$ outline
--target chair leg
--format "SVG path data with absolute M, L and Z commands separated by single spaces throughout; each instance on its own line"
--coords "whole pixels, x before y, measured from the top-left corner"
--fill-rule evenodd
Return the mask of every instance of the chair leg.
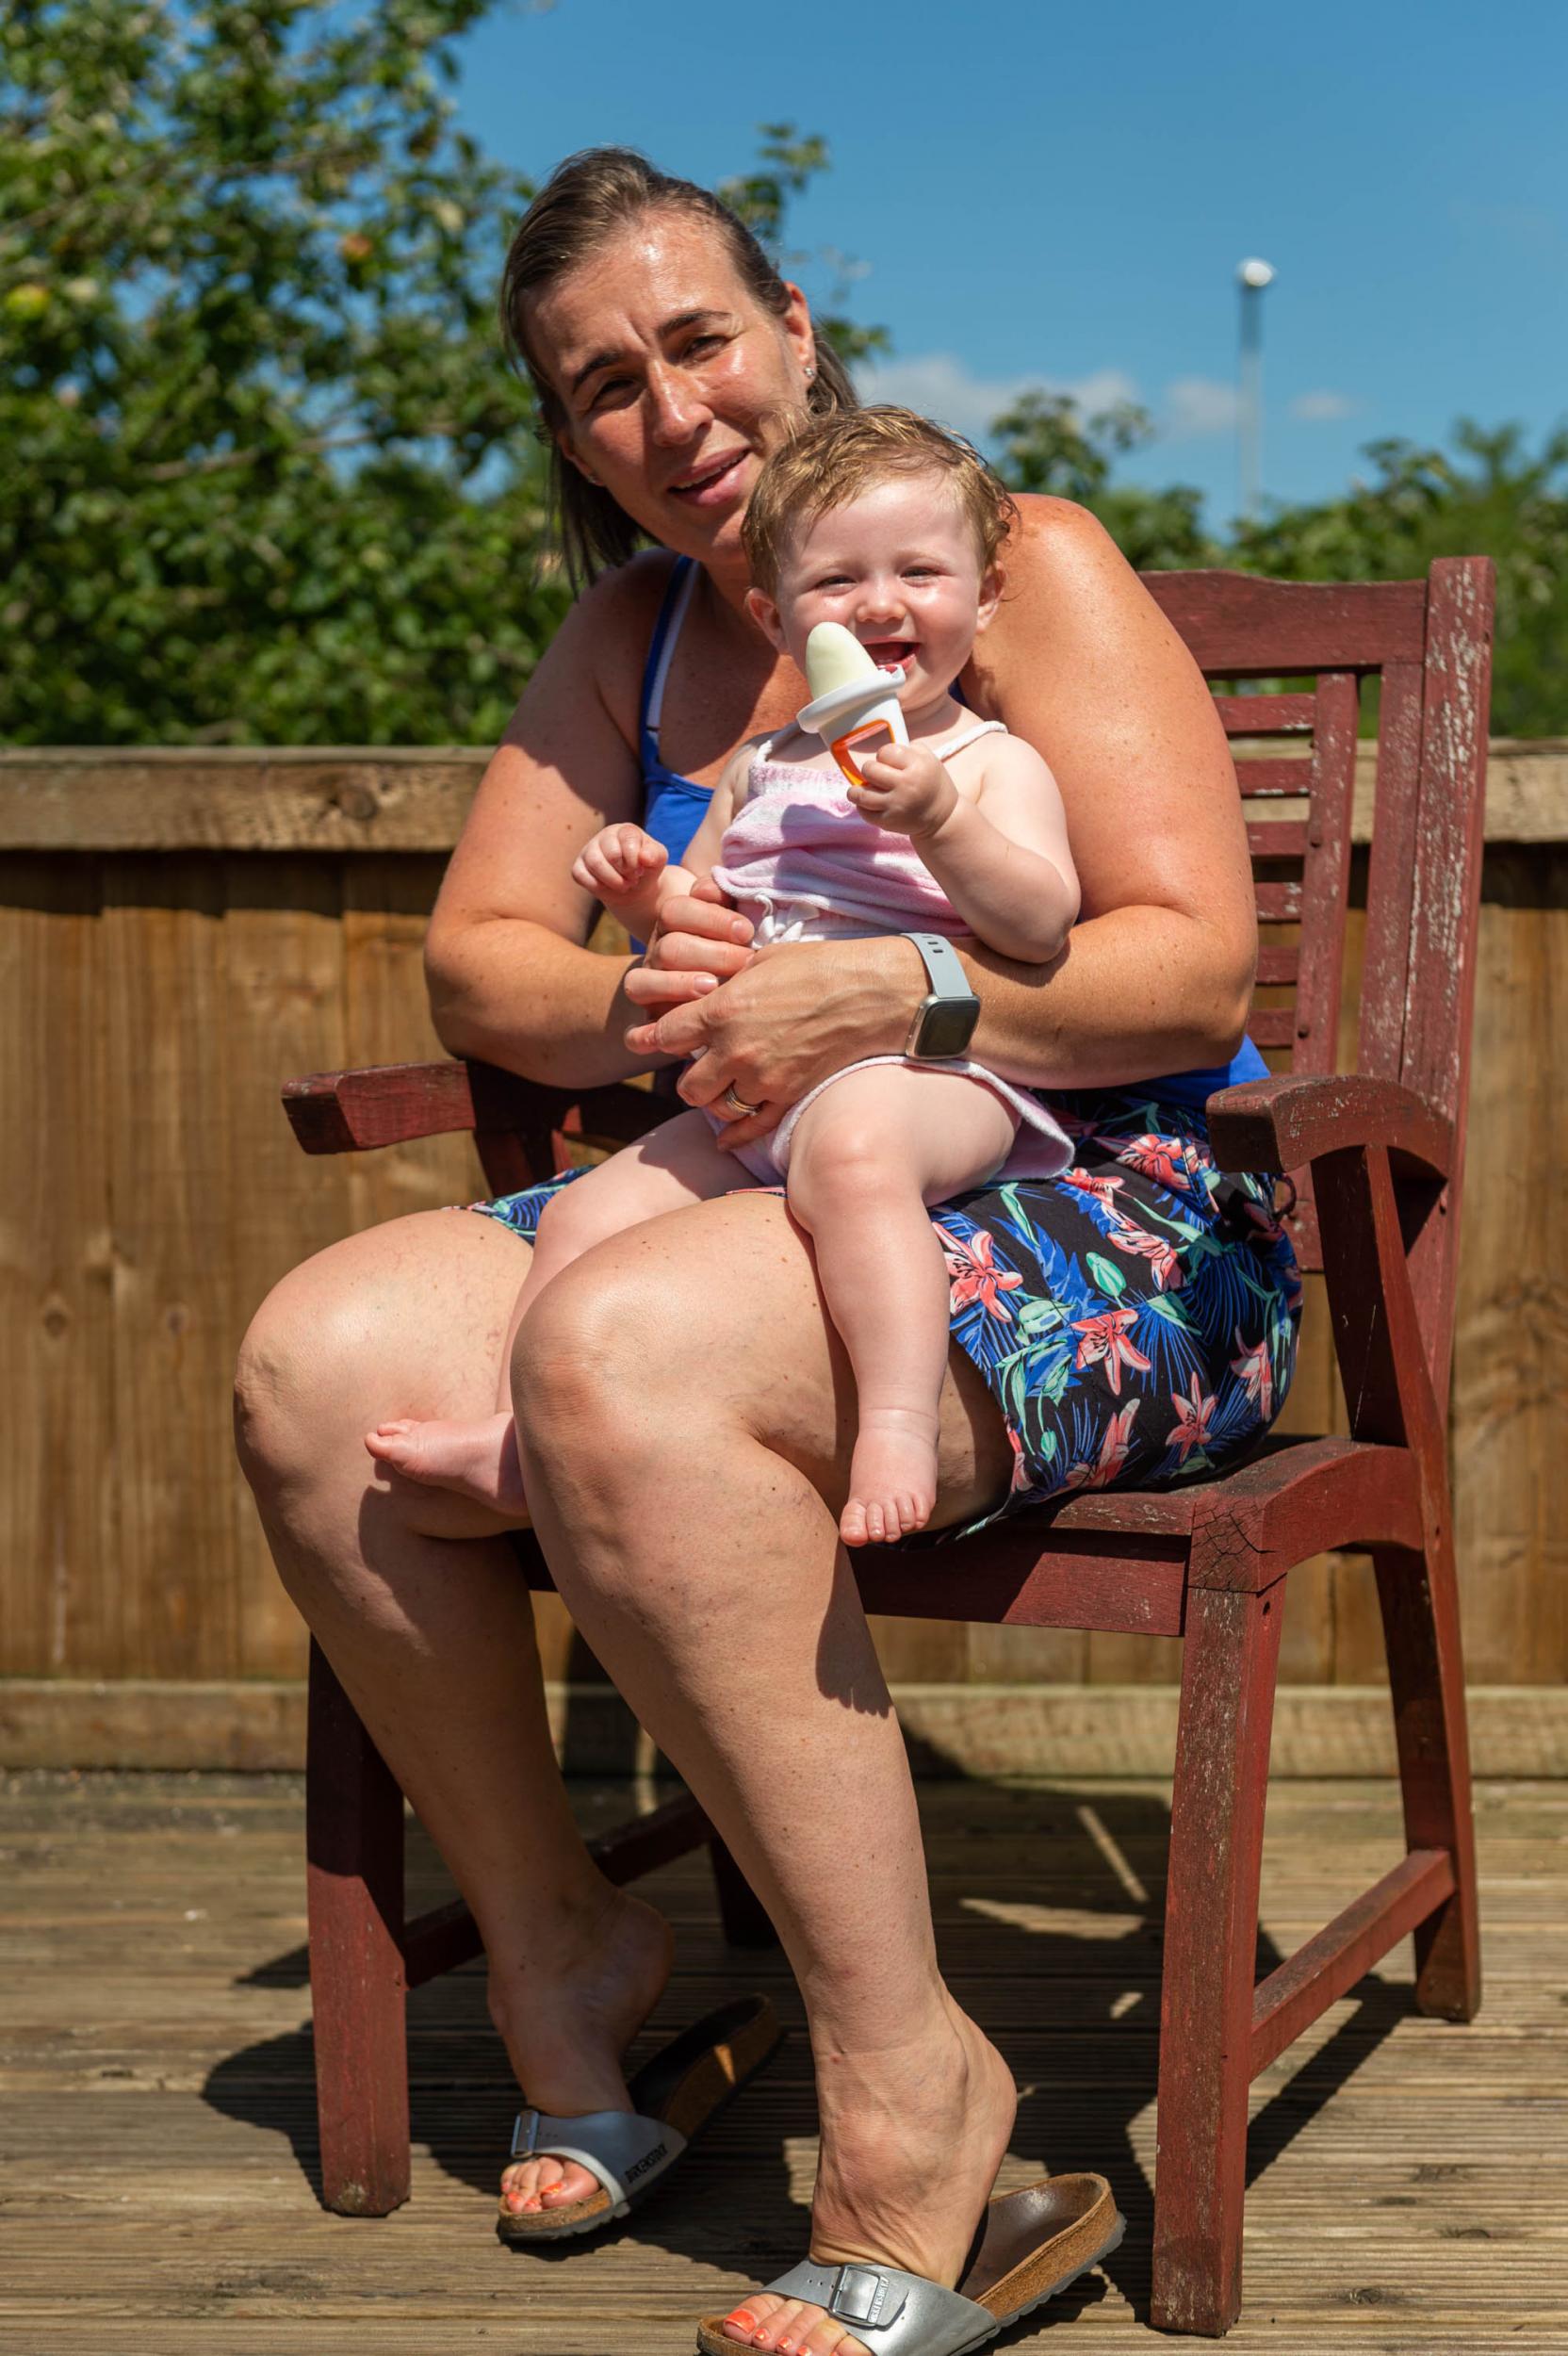
M 1449 1901 L 1414 1931 L 1417 2009 L 1426 2014 L 1468 2021 L 1479 2009 L 1481 1983 L 1474 1829 L 1457 1586 L 1451 1543 L 1445 1529 L 1423 1555 L 1385 1546 L 1374 1555 L 1389 1664 L 1403 1797 L 1407 1848 L 1446 1848 L 1453 1859 L 1456 1888 Z
M 406 1986 L 400 1943 L 403 1924 L 403 1806 L 400 1792 L 322 1653 L 313 1643 L 310 1668 L 306 1810 L 309 1941 L 314 2041 L 324 2202 L 332 2211 L 359 2216 L 384 2216 L 408 2201 L 410 2190 L 410 2140 L 405 2024 Z
M 726 1845 L 715 1835 L 709 1845 L 722 1925 L 727 1944 L 742 1949 L 764 1949 L 779 1944 L 776 1928 Z
M 1262 1595 L 1189 1587 L 1174 1789 L 1162 1995 L 1152 2319 L 1156 2329 L 1218 2337 L 1239 2315 L 1246 2151 L 1261 1857 L 1283 1583 Z

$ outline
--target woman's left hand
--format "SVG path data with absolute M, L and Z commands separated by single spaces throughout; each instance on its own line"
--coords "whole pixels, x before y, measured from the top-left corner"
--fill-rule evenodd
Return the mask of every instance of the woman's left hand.
M 759 950 L 746 969 L 703 997 L 666 1009 L 657 1020 L 632 1026 L 625 1034 L 627 1047 L 637 1055 L 696 1058 L 678 1082 L 678 1095 L 693 1106 L 710 1106 L 727 1122 L 721 1141 L 727 1150 L 767 1135 L 793 1103 L 832 1073 L 865 1056 L 900 1053 L 926 984 L 917 953 L 895 936 L 839 942 L 791 942 Z M 722 1100 L 728 1089 L 756 1112 L 731 1119 Z

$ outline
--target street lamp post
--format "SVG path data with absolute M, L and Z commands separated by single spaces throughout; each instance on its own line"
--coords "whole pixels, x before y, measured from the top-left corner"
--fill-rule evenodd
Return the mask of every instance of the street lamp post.
M 1241 515 L 1246 521 L 1255 520 L 1261 504 L 1262 374 L 1262 297 L 1277 274 L 1270 264 L 1254 256 L 1241 261 L 1236 273 L 1240 295 L 1240 318 L 1238 429 Z

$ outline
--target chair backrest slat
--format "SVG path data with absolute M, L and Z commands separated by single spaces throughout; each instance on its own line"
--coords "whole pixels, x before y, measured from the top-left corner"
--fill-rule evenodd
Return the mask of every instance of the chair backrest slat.
M 1319 678 L 1314 746 L 1311 811 L 1301 889 L 1302 934 L 1296 1006 L 1297 1021 L 1293 1070 L 1317 1075 L 1335 1070 L 1348 883 L 1359 709 L 1359 682 L 1355 675 L 1334 671 Z
M 1297 798 L 1308 791 L 1308 778 L 1300 758 L 1264 759 L 1241 757 L 1236 761 L 1237 781 L 1244 799 Z M 1315 707 L 1315 696 L 1299 699 Z
M 1258 914 L 1261 921 L 1277 922 L 1298 922 L 1302 913 L 1303 891 L 1301 882 L 1298 879 L 1259 881 L 1254 887 Z
M 1410 1251 L 1412 1276 L 1438 1396 L 1446 1390 L 1453 1334 L 1456 1269 L 1479 908 L 1479 876 L 1484 850 L 1486 762 L 1494 578 L 1491 566 L 1473 559 L 1434 562 L 1429 583 L 1419 795 L 1401 1079 L 1454 1121 L 1455 1157 L 1447 1186 Z
M 1264 678 L 1334 670 L 1373 670 L 1392 662 L 1424 660 L 1427 584 L 1420 581 L 1385 583 L 1311 583 L 1274 581 L 1218 570 L 1145 575 L 1146 584 L 1205 673 L 1217 679 Z
M 1240 697 L 1218 695 L 1214 700 L 1228 736 L 1264 737 L 1310 734 L 1314 724 L 1315 698 L 1312 695 L 1282 694 Z
M 1304 861 L 1309 844 L 1309 828 L 1306 821 L 1281 820 L 1248 824 L 1247 832 L 1250 852 L 1254 859 Z M 1295 763 L 1299 772 L 1304 764 Z
M 1420 770 L 1424 665 L 1413 662 L 1389 665 L 1382 674 L 1378 746 L 1375 825 L 1369 854 L 1367 908 L 1360 1015 L 1359 1069 L 1370 1077 L 1396 1080 L 1400 1077 L 1410 960 L 1410 917 L 1414 871 Z
M 1481 841 L 1493 567 L 1483 559 L 1441 561 L 1428 581 L 1335 584 L 1275 582 L 1218 572 L 1148 576 L 1148 586 L 1209 678 L 1220 683 L 1216 709 L 1236 747 L 1261 936 L 1251 1037 L 1298 1073 L 1328 1074 L 1337 1070 L 1362 681 L 1381 678 L 1358 1064 L 1370 1076 L 1400 1079 L 1459 1122 L 1463 1121 Z M 1412 1247 L 1412 1269 L 1435 1380 L 1445 1380 L 1452 1332 L 1453 1256 L 1461 1172 L 1458 1169 Z M 1320 1268 L 1315 1206 L 1303 1173 L 1294 1173 L 1301 1195 L 1293 1228 L 1304 1267 Z M 1254 695 L 1224 691 L 1245 679 L 1306 679 L 1313 685 Z
M 1299 965 L 1299 950 L 1297 944 L 1282 946 L 1265 942 L 1259 948 L 1256 979 L 1259 987 L 1286 986 L 1294 988 L 1298 978 Z

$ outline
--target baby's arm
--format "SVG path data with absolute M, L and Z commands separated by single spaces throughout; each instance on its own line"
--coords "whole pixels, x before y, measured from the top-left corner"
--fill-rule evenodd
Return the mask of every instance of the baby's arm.
M 940 761 L 923 745 L 894 746 L 862 764 L 868 788 L 850 796 L 879 823 L 907 834 L 912 845 L 975 937 L 999 954 L 1026 963 L 1047 963 L 1059 953 L 1078 914 L 1080 895 L 1060 794 L 1048 765 L 1024 740 L 1008 736 L 994 740 L 974 800 L 959 796 Z
M 591 839 L 573 865 L 573 879 L 593 894 L 629 930 L 644 938 L 650 936 L 662 904 L 670 897 L 690 893 L 696 880 L 708 874 L 716 858 L 733 806 L 737 762 L 732 759 L 715 789 L 708 811 L 689 845 L 684 864 L 670 863 L 665 848 L 638 825 L 624 822 L 602 829 Z

